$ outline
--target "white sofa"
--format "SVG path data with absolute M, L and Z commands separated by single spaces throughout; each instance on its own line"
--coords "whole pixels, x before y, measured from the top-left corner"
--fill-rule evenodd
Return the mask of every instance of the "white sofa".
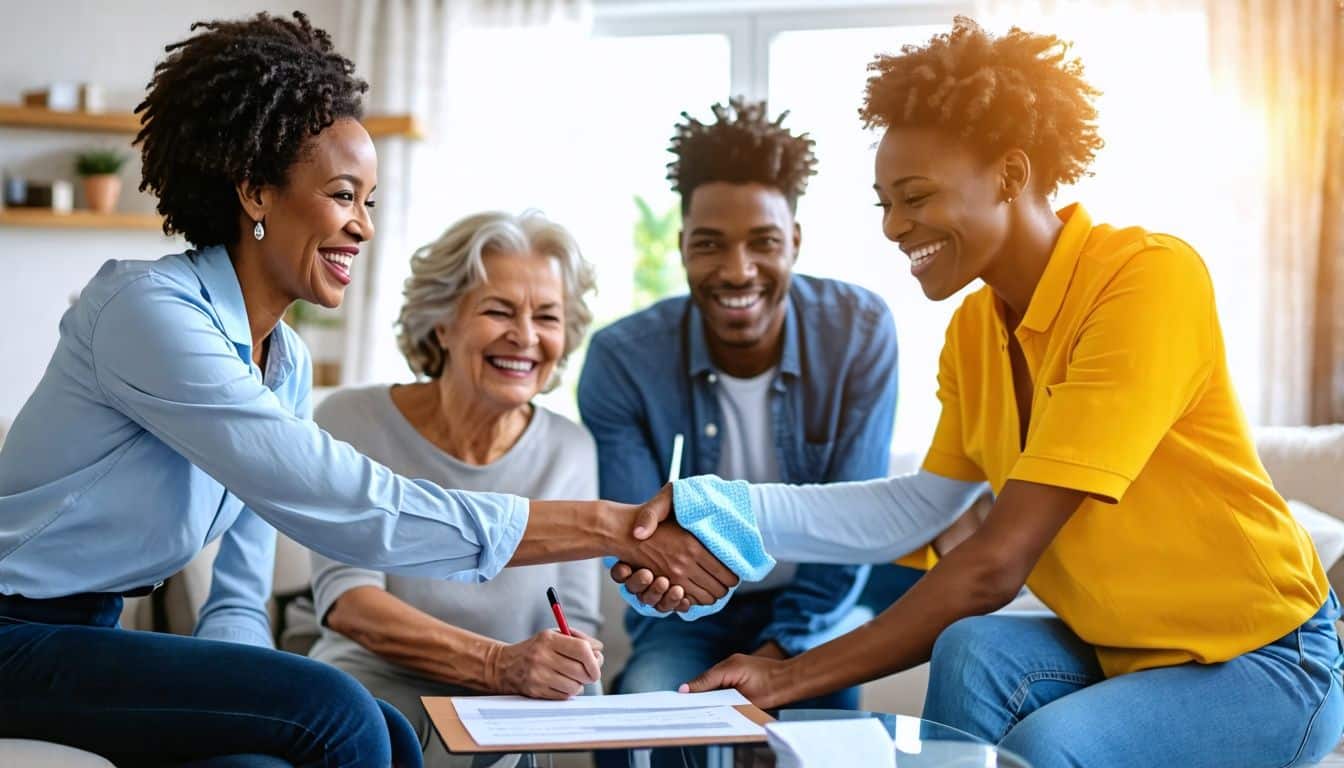
M 1258 450 L 1279 491 L 1291 501 L 1295 513 L 1311 533 L 1336 590 L 1344 594 L 1344 565 L 1338 562 L 1344 550 L 1344 495 L 1339 492 L 1339 479 L 1344 473 L 1344 424 L 1312 428 L 1271 428 L 1257 432 Z M 302 547 L 282 536 L 277 551 L 272 617 L 290 626 L 280 646 L 303 653 L 312 640 L 311 631 L 294 625 L 293 617 L 305 615 L 301 605 L 292 600 L 308 587 L 308 554 Z M 159 619 L 170 632 L 189 633 L 209 589 L 209 576 L 215 548 L 211 546 L 168 584 L 162 597 L 167 610 Z M 862 686 L 862 706 L 869 710 L 917 715 L 921 712 L 928 673 L 926 665 Z M 110 763 L 99 757 L 55 745 L 29 741 L 0 739 L 0 766 L 39 766 L 43 768 L 104 768 Z M 607 670 L 621 670 L 630 650 L 620 619 L 624 605 L 609 584 L 602 595 L 606 621 L 600 635 L 606 646 Z M 122 616 L 123 627 L 152 630 L 155 619 L 149 598 L 130 599 Z M 1041 610 L 1043 608 L 1029 593 L 1004 610 Z M 893 456 L 893 472 L 909 471 L 913 456 Z M 583 765 L 574 755 L 556 761 L 556 765 Z

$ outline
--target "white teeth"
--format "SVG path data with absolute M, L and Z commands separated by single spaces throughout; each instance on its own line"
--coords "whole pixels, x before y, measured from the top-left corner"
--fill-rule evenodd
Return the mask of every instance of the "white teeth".
M 948 240 L 942 240 L 931 244 L 923 246 L 907 253 L 911 260 L 912 266 L 917 266 L 929 260 L 947 244 Z
M 324 252 L 320 252 L 324 260 L 340 266 L 348 271 L 353 261 L 353 255 L 333 252 Z
M 509 370 L 524 372 L 530 372 L 535 367 L 536 363 L 532 361 L 518 360 L 509 360 L 493 357 L 488 359 L 491 364 L 497 367 Z
M 742 296 L 730 296 L 722 295 L 716 296 L 716 300 L 721 304 L 727 307 L 737 309 L 746 308 L 755 304 L 760 298 L 761 294 L 753 294 Z

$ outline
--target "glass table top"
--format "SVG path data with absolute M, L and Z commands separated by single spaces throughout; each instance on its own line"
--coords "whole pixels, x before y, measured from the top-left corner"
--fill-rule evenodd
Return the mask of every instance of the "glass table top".
M 1024 760 L 971 734 L 945 725 L 911 716 L 861 711 L 816 709 L 793 709 L 780 711 L 777 718 L 782 721 L 808 721 L 865 718 L 878 719 L 893 738 L 896 768 L 1031 768 Z M 690 768 L 770 768 L 776 764 L 774 755 L 768 746 L 761 744 L 712 747 L 698 750 L 688 749 L 683 751 L 684 764 Z M 648 765 L 636 759 L 632 765 Z

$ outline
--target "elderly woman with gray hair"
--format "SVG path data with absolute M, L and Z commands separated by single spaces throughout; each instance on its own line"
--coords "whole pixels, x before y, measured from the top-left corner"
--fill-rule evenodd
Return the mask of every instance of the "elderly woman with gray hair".
M 594 288 L 594 272 L 567 231 L 535 211 L 522 214 L 481 213 L 463 219 L 413 255 L 399 322 L 399 346 L 419 380 L 411 384 L 350 389 L 332 394 L 316 411 L 315 420 L 326 430 L 399 473 L 466 490 L 506 492 L 537 499 L 594 499 L 598 493 L 595 443 L 585 428 L 532 402 L 536 394 L 556 387 L 568 356 L 581 344 L 592 318 L 584 297 Z M 517 694 L 540 698 L 568 698 L 598 681 L 602 645 L 593 638 L 599 623 L 599 567 L 594 560 L 506 569 L 488 583 L 465 583 L 404 577 L 343 565 L 314 553 L 313 591 L 323 635 L 309 655 L 346 671 L 407 716 L 418 731 L 428 765 L 471 765 L 469 758 L 450 756 L 435 736 L 419 699 L 420 695 Z M 562 596 L 574 638 L 556 632 L 545 593 L 553 584 Z

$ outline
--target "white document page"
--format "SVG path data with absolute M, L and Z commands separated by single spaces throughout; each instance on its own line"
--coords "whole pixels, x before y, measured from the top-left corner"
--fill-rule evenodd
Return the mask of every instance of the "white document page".
M 564 701 L 544 701 L 512 696 L 454 697 L 451 701 L 468 733 L 480 746 L 491 746 L 678 738 L 723 738 L 764 734 L 764 729 L 733 709 L 734 705 L 750 703 L 735 690 L 695 694 L 682 694 L 671 692 L 579 697 Z

